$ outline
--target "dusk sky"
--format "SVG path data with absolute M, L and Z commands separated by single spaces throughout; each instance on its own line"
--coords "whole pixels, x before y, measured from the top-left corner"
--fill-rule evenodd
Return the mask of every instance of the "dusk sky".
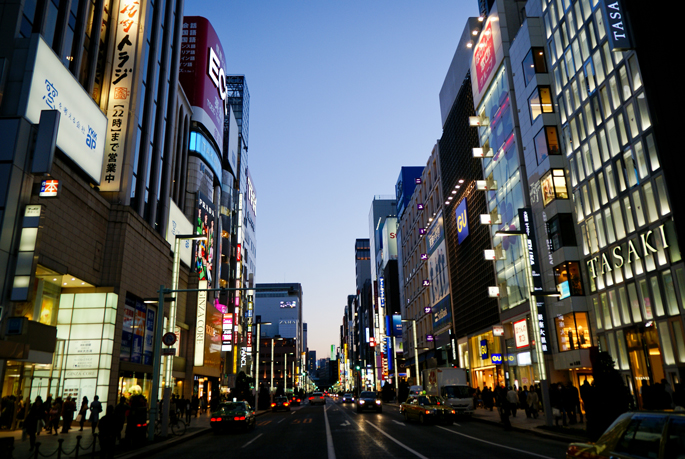
M 331 344 L 339 346 L 339 332 L 347 296 L 355 293 L 354 239 L 369 237 L 369 211 L 374 195 L 393 195 L 401 166 L 424 166 L 442 130 L 438 95 L 467 18 L 478 15 L 477 0 L 363 0 L 250 0 L 244 1 L 186 0 L 185 14 L 207 17 L 217 31 L 227 57 L 227 74 L 245 74 L 250 94 L 249 168 L 257 193 L 257 255 L 255 280 L 259 283 L 294 282 L 303 284 L 303 317 L 308 326 L 308 346 L 321 358 L 329 354 Z

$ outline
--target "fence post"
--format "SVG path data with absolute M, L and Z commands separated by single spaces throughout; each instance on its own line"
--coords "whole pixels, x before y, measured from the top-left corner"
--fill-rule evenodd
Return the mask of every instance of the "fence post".
M 83 436 L 79 435 L 75 438 L 77 438 L 74 458 L 77 459 L 78 459 L 80 447 L 80 444 L 82 437 Z
M 61 459 L 62 453 L 62 445 L 64 441 L 64 439 L 60 439 L 62 438 L 58 439 L 58 440 L 57 459 Z

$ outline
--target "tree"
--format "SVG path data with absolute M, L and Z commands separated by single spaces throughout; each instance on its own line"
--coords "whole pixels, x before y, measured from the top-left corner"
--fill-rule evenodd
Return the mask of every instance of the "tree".
M 597 440 L 616 418 L 628 410 L 630 403 L 630 393 L 624 383 L 620 373 L 615 367 L 615 362 L 607 352 L 599 352 L 593 363 L 593 376 L 594 380 L 592 389 L 583 400 L 586 407 L 587 423 L 587 431 L 591 440 Z

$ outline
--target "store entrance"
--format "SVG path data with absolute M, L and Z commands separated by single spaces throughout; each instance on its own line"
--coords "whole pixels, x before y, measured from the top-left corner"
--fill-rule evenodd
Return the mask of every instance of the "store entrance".
M 652 409 L 651 396 L 651 388 L 656 382 L 660 382 L 665 377 L 658 335 L 655 325 L 641 330 L 626 330 L 626 338 L 631 369 L 634 381 L 635 393 L 638 403 L 640 409 Z

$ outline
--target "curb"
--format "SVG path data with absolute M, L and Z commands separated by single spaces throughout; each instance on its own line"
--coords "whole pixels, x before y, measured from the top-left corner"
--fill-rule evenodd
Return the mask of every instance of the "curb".
M 512 426 L 510 430 L 518 432 L 526 432 L 531 433 L 537 436 L 565 443 L 578 442 L 585 442 L 587 439 L 575 436 L 553 433 L 555 432 L 548 432 L 538 428 L 532 429 L 528 429 Z M 493 421 L 473 416 L 472 415 L 471 420 L 478 422 L 499 426 L 503 428 L 501 422 L 497 421 Z

